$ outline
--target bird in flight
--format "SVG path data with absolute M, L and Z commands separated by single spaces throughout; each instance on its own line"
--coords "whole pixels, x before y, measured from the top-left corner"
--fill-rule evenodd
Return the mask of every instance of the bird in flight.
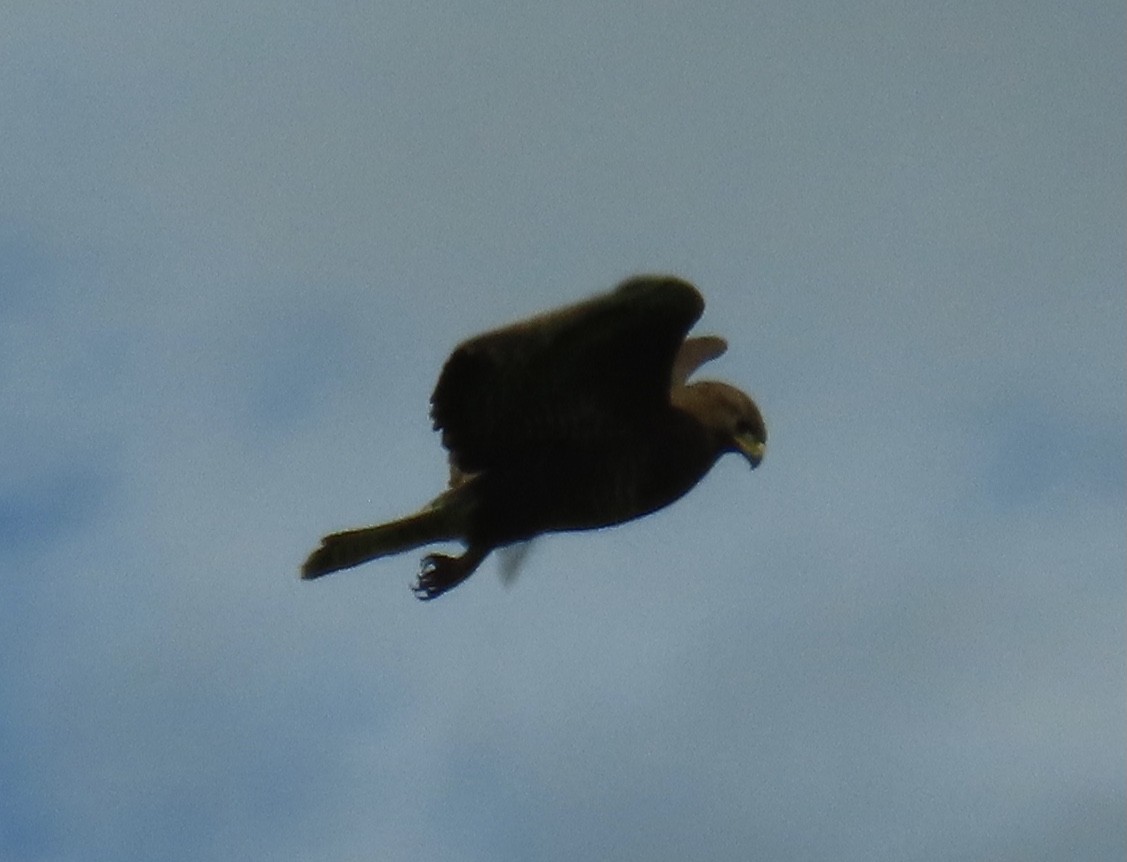
M 767 433 L 760 411 L 748 395 L 724 382 L 687 380 L 700 365 L 724 353 L 726 342 L 717 336 L 685 337 L 704 309 L 703 297 L 690 283 L 671 275 L 642 275 L 627 279 L 607 294 L 473 337 L 457 346 L 444 365 L 431 398 L 431 417 L 450 459 L 450 486 L 417 513 L 392 522 L 326 535 L 301 568 L 302 579 L 310 579 L 433 543 L 457 541 L 466 547 L 460 557 L 434 553 L 424 557 L 413 591 L 419 599 L 432 600 L 466 580 L 492 551 L 547 533 L 601 528 L 638 518 L 673 503 L 699 482 L 723 453 L 739 452 L 756 468 L 764 455 Z

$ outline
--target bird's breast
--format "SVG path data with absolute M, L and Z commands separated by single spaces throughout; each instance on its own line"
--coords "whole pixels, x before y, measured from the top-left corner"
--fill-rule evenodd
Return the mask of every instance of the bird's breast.
M 521 539 L 542 533 L 598 528 L 625 522 L 661 509 L 681 497 L 705 475 L 716 458 L 703 435 L 650 433 L 600 441 L 598 445 L 554 445 L 541 447 L 482 477 L 482 530 L 492 538 Z

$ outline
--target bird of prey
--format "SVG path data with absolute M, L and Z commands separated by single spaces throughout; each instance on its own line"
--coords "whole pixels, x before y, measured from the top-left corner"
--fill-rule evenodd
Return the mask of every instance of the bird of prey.
M 725 452 L 739 452 L 756 468 L 764 455 L 767 433 L 759 408 L 747 395 L 729 384 L 714 381 L 686 382 L 693 370 L 726 350 L 725 340 L 714 336 L 685 337 L 704 309 L 703 297 L 690 283 L 669 275 L 641 275 L 627 279 L 609 293 L 471 338 L 458 346 L 445 363 L 430 401 L 433 422 L 449 455 L 450 486 L 420 511 L 393 522 L 330 534 L 302 565 L 302 578 L 311 579 L 372 560 L 438 542 L 459 541 L 466 547 L 461 557 L 434 553 L 424 558 L 413 591 L 420 600 L 434 599 L 467 579 L 490 552 L 544 533 L 593 529 L 626 522 L 665 507 L 687 493 Z

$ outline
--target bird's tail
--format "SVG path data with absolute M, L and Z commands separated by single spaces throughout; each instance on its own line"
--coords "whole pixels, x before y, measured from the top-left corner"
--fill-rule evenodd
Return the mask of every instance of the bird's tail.
M 301 579 L 313 579 L 343 569 L 353 567 L 374 559 L 399 553 L 427 544 L 459 538 L 461 531 L 452 517 L 451 506 L 437 505 L 442 497 L 434 504 L 413 515 L 388 523 L 330 534 L 323 538 L 321 546 L 310 555 L 302 567 Z

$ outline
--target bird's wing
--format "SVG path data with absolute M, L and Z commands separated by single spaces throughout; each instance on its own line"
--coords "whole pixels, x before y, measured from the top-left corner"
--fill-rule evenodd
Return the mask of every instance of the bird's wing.
M 725 340 L 717 336 L 700 336 L 686 339 L 680 346 L 674 360 L 671 376 L 671 386 L 676 387 L 685 385 L 689 376 L 703 364 L 722 355 L 727 350 L 727 344 Z
M 687 332 L 703 312 L 704 302 L 697 289 L 683 280 L 665 276 L 640 276 L 625 281 L 608 294 L 475 337 L 457 347 L 444 366 L 431 399 L 433 422 L 459 471 L 474 472 L 518 455 L 522 449 L 559 445 L 586 445 L 631 433 L 656 412 L 668 407 L 674 360 Z

